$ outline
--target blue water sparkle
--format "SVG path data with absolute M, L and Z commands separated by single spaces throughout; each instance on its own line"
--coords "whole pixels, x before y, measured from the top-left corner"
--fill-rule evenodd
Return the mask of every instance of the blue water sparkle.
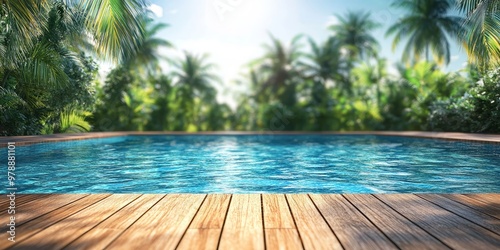
M 355 135 L 169 135 L 165 136 L 132 136 L 28 145 L 16 147 L 16 185 L 21 193 L 484 193 L 500 193 L 500 144 L 495 144 L 384 136 Z

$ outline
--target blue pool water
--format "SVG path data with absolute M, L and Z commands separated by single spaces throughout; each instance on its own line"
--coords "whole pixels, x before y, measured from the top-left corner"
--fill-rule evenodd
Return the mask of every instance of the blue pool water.
M 16 150 L 16 184 L 20 193 L 316 193 L 425 193 L 429 192 L 455 193 L 500 192 L 500 145 L 415 138 L 379 136 L 323 135 L 256 135 L 230 136 L 210 135 L 206 136 L 194 135 L 190 136 L 131 136 L 18 146 Z M 2 155 L 6 155 L 7 148 L 3 148 Z

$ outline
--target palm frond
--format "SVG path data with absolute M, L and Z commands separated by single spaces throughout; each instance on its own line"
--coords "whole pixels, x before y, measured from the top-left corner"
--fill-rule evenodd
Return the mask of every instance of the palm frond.
M 82 0 L 81 7 L 86 13 L 86 25 L 91 32 L 94 39 L 95 45 L 98 53 L 106 59 L 111 60 L 115 62 L 124 60 L 137 52 L 139 48 L 140 43 L 144 38 L 145 32 L 139 18 L 143 10 L 143 2 L 139 0 L 104 0 L 100 1 L 88 0 Z
M 500 2 L 493 0 L 459 0 L 458 4 L 460 10 L 466 13 L 467 18 L 463 23 L 462 37 L 464 45 L 469 56 L 470 61 L 479 63 L 481 69 L 485 70 L 490 67 L 495 66 L 500 66 L 500 32 L 498 28 L 500 25 Z
M 11 89 L 7 89 L 0 87 L 0 110 L 4 111 L 8 109 L 13 108 L 18 105 L 25 106 L 26 108 L 27 104 L 15 91 Z
M 60 118 L 59 128 L 59 132 L 64 133 L 81 133 L 90 131 L 91 127 L 91 126 L 85 119 L 89 114 L 88 112 L 84 112 L 73 110 L 66 110 L 61 113 Z
M 28 60 L 21 67 L 21 77 L 24 83 L 27 84 L 43 87 L 59 87 L 64 86 L 70 81 L 64 70 L 62 64 L 61 55 L 51 47 L 51 45 L 47 43 L 37 43 L 32 49 Z

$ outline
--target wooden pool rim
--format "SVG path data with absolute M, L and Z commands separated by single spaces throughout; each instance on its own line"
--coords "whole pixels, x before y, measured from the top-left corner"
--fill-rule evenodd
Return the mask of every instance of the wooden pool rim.
M 393 131 L 367 131 L 345 132 L 333 132 L 329 131 L 321 132 L 307 132 L 277 131 L 254 131 L 250 132 L 244 131 L 227 131 L 205 132 L 190 133 L 186 132 L 175 132 L 171 131 L 165 132 L 133 132 L 127 131 L 125 132 L 97 132 L 66 134 L 39 135 L 27 136 L 8 136 L 0 137 L 0 147 L 6 147 L 9 142 L 15 142 L 16 146 L 40 143 L 55 142 L 101 138 L 125 136 L 140 136 L 163 135 L 251 135 L 259 135 L 263 136 L 282 135 L 363 135 L 390 136 L 411 137 L 461 141 L 488 143 L 500 144 L 500 134 L 486 134 L 466 133 L 444 132 L 403 131 L 405 132 Z

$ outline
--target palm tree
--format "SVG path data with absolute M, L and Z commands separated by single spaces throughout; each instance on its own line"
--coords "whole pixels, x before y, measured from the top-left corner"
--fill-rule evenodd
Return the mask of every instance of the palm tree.
M 137 53 L 140 43 L 144 36 L 144 30 L 138 17 L 144 12 L 143 1 L 139 0 L 104 0 L 100 1 L 88 0 L 65 0 L 66 12 L 68 19 L 81 20 L 86 32 L 81 34 L 88 34 L 91 38 L 97 53 L 105 59 L 117 62 L 126 58 L 131 54 Z M 0 66 L 5 65 L 14 66 L 11 59 L 20 58 L 26 58 L 26 54 L 27 50 L 37 37 L 41 35 L 46 24 L 46 14 L 51 7 L 59 1 L 53 0 L 0 0 L 0 17 L 5 20 L 9 31 L 7 35 L 9 42 L 6 48 L 0 49 L 4 53 L 0 58 L 6 58 L 0 62 Z
M 208 55 L 197 55 L 184 51 L 184 59 L 179 59 L 171 62 L 174 67 L 174 71 L 172 72 L 172 76 L 175 80 L 175 96 L 177 97 L 178 107 L 177 114 L 180 121 L 180 125 L 175 127 L 176 130 L 185 130 L 190 125 L 195 125 L 199 130 L 199 121 L 195 118 L 200 111 L 201 105 L 196 105 L 202 102 L 208 103 L 216 98 L 216 91 L 212 85 L 215 82 L 219 82 L 221 81 L 219 77 L 212 73 L 212 71 L 215 67 L 215 65 L 211 63 L 207 63 Z M 187 119 L 188 124 L 184 123 L 184 119 Z
M 130 55 L 131 57 L 127 59 L 125 63 L 132 67 L 145 68 L 147 72 L 151 74 L 155 71 L 159 71 L 160 67 L 159 63 L 161 59 L 166 59 L 159 54 L 159 48 L 163 47 L 165 48 L 172 47 L 172 44 L 168 41 L 164 39 L 156 37 L 157 33 L 161 30 L 168 27 L 168 25 L 163 23 L 154 23 L 154 20 L 145 15 L 142 19 L 141 23 L 145 32 L 144 37 L 139 43 L 137 53 Z
M 500 25 L 500 1 L 492 0 L 458 0 L 458 4 L 461 11 L 466 13 L 467 17 L 464 24 L 470 28 L 464 29 L 463 34 L 466 48 L 470 59 L 479 63 L 480 67 L 484 69 L 493 64 L 500 67 L 500 32 L 498 28 Z
M 304 65 L 306 72 L 310 78 L 317 78 L 324 83 L 330 80 L 333 81 L 342 80 L 342 73 L 344 73 L 346 68 L 345 62 L 343 60 L 341 50 L 342 45 L 340 41 L 337 37 L 330 37 L 323 45 L 319 45 L 313 40 L 309 38 L 309 42 L 311 49 L 311 54 L 307 54 L 305 57 L 309 59 L 310 63 Z
M 403 38 L 408 37 L 408 41 L 403 53 L 403 61 L 407 62 L 419 60 L 421 55 L 425 54 L 426 60 L 430 61 L 430 52 L 432 52 L 435 61 L 441 64 L 443 63 L 448 64 L 450 60 L 450 45 L 447 37 L 453 37 L 457 38 L 462 31 L 463 18 L 458 16 L 450 15 L 449 12 L 454 5 L 454 0 L 422 0 L 418 1 L 410 0 L 398 0 L 393 2 L 392 6 L 406 10 L 409 14 L 397 22 L 387 30 L 386 35 L 395 35 L 393 42 L 393 51 Z
M 104 0 L 100 1 L 84 0 L 79 1 L 73 0 L 0 0 L 0 90 L 0 100 L 4 97 L 16 97 L 20 99 L 15 102 L 9 102 L 8 110 L 3 110 L 10 114 L 17 110 L 18 116 L 0 116 L 0 127 L 12 123 L 16 119 L 26 123 L 17 125 L 21 130 L 10 130 L 10 134 L 34 134 L 40 132 L 40 126 L 51 117 L 60 117 L 53 115 L 65 108 L 63 104 L 52 105 L 53 93 L 67 90 L 71 81 L 89 85 L 91 80 L 78 79 L 78 74 L 83 74 L 82 61 L 76 52 L 81 53 L 83 48 L 91 49 L 103 59 L 118 62 L 122 62 L 138 51 L 145 35 L 144 29 L 139 18 L 145 10 L 142 0 Z M 73 70 L 67 65 L 80 65 L 78 70 Z
M 158 131 L 169 130 L 168 118 L 171 111 L 169 107 L 171 94 L 171 80 L 168 76 L 164 75 L 160 75 L 159 77 L 152 78 L 151 80 L 155 87 L 155 90 L 153 94 L 155 102 L 155 108 L 151 114 L 151 119 L 148 124 L 148 130 L 154 130 Z
M 353 61 L 358 58 L 365 58 L 368 56 L 376 54 L 377 49 L 379 45 L 375 38 L 369 33 L 380 26 L 380 24 L 372 20 L 369 12 L 355 12 L 349 11 L 345 16 L 335 15 L 340 23 L 329 26 L 329 29 L 334 32 L 336 37 L 340 40 L 342 44 L 347 51 L 349 59 Z
M 292 106 L 296 103 L 295 96 L 296 78 L 302 74 L 300 67 L 300 62 L 299 60 L 303 54 L 300 50 L 300 46 L 299 42 L 302 37 L 303 36 L 299 35 L 293 38 L 289 46 L 286 46 L 280 41 L 270 34 L 272 45 L 264 45 L 266 52 L 264 56 L 256 61 L 258 65 L 258 69 L 256 73 L 262 75 L 263 80 L 262 84 L 258 90 L 257 97 L 260 101 L 266 102 L 271 101 L 275 98 L 286 106 Z
M 216 67 L 215 64 L 207 63 L 208 56 L 207 54 L 201 55 L 196 55 L 186 51 L 184 53 L 184 58 L 176 61 L 172 61 L 174 68 L 173 77 L 178 79 L 175 84 L 189 89 L 189 96 L 191 99 L 204 96 L 211 92 L 213 82 L 220 82 L 220 78 L 211 72 Z
M 304 81 L 307 85 L 306 87 L 310 92 L 306 98 L 305 109 L 309 110 L 308 114 L 312 117 L 307 120 L 311 121 L 310 129 L 314 130 L 327 130 L 331 128 L 332 110 L 334 100 L 331 92 L 327 85 L 329 82 L 333 82 L 336 86 L 346 93 L 351 91 L 346 83 L 347 65 L 343 57 L 341 50 L 342 45 L 340 41 L 337 37 L 330 37 L 327 41 L 321 44 L 317 44 L 314 40 L 309 39 L 309 43 L 311 52 L 305 55 L 306 61 L 302 65 L 305 77 Z

